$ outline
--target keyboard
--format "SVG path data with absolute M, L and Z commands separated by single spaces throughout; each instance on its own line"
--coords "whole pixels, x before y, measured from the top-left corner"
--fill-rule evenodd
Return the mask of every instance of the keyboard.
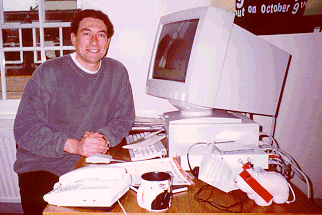
M 164 134 L 159 134 L 159 133 L 163 131 L 164 130 L 162 130 L 151 133 L 141 133 L 133 137 L 135 137 L 139 138 L 134 141 L 135 142 L 130 142 L 130 144 L 125 145 L 121 148 L 128 148 L 126 149 L 133 148 L 140 148 L 149 146 L 156 142 L 165 138 L 167 136 Z M 157 135 L 158 133 L 159 135 Z
M 167 155 L 167 151 L 162 142 L 161 141 L 157 141 L 154 143 L 146 147 L 138 148 L 128 148 L 131 160 L 132 161 L 137 161 L 150 159 L 158 157 L 163 157 Z M 145 136 L 150 134 L 150 132 L 144 132 L 135 134 L 132 135 L 128 135 L 126 138 L 126 143 L 129 144 Z

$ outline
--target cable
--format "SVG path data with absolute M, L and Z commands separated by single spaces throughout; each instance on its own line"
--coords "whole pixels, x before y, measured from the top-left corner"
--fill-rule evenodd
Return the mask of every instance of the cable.
M 270 135 L 266 133 L 262 132 L 261 131 L 260 136 L 264 135 L 270 138 L 271 142 L 272 143 L 267 146 L 268 145 L 263 145 L 259 146 L 266 152 L 272 150 L 279 158 L 270 159 L 271 164 L 280 165 L 281 169 L 280 173 L 288 180 L 289 180 L 294 177 L 294 173 L 304 182 L 306 183 L 307 187 L 307 196 L 310 200 L 312 196 L 311 192 L 312 188 L 312 187 L 311 183 L 309 179 L 306 175 L 301 169 L 300 167 L 294 159 L 287 153 L 278 147 L 278 145 L 275 139 Z
M 272 149 L 275 153 L 275 155 L 279 154 L 277 152 L 278 148 L 279 148 L 277 143 L 273 137 L 269 134 L 264 132 L 260 132 L 259 136 L 265 136 L 269 137 L 270 141 L 270 145 Z
M 296 167 L 291 171 L 297 173 L 297 176 L 303 181 L 307 181 L 306 176 L 304 178 L 303 173 L 300 167 L 294 159 L 284 151 L 282 149 L 278 148 L 277 150 L 277 154 L 279 157 L 280 161 L 284 163 L 286 165 L 284 165 L 286 169 L 290 167 L 287 166 L 293 167 L 291 166 Z M 270 147 L 266 147 L 262 145 L 261 148 L 265 151 L 267 152 L 268 151 L 272 148 Z
M 190 164 L 189 155 L 190 149 L 194 146 L 201 144 L 207 144 L 207 145 L 210 143 L 200 142 L 199 143 L 195 143 L 191 145 L 188 149 L 187 156 L 187 160 L 189 168 L 192 174 L 194 172 Z M 198 177 L 196 175 L 193 176 Z
M 126 211 L 120 202 L 119 199 L 117 200 L 121 208 L 125 215 L 127 215 L 127 212 Z
M 213 201 L 208 200 L 213 196 L 213 193 L 214 187 L 210 185 L 205 185 L 200 188 L 194 196 L 194 198 L 201 202 L 203 202 L 207 203 L 216 208 L 230 213 L 240 213 L 242 212 L 243 204 L 248 198 L 244 199 L 244 200 L 237 194 L 233 191 L 231 192 L 238 197 L 240 201 L 229 206 L 227 206 L 221 205 Z M 205 198 L 198 197 L 201 196 L 202 191 L 206 190 L 207 188 L 211 188 L 211 191 L 209 196 Z M 234 211 L 229 209 L 240 204 L 240 210 L 238 211 Z
M 271 128 L 270 135 L 271 137 L 274 137 L 276 125 L 276 121 L 277 119 L 275 114 L 272 118 Z M 272 139 L 275 139 L 273 138 L 271 139 L 270 143 L 272 144 L 273 140 Z
M 311 195 L 311 184 L 308 177 L 299 169 L 295 166 L 293 165 L 292 164 L 292 168 L 295 168 L 298 172 L 300 174 L 303 176 L 306 182 L 307 186 L 307 196 L 310 200 L 312 196 Z
M 223 154 L 221 150 L 216 146 L 216 142 L 214 142 L 214 145 L 213 145 L 216 150 L 220 153 L 221 157 L 222 160 L 223 158 Z
M 199 142 L 197 143 L 195 143 L 191 145 L 188 149 L 187 156 L 187 162 L 190 170 L 193 174 L 194 171 L 191 166 L 190 164 L 189 155 L 190 149 L 194 146 L 201 144 L 205 144 L 208 145 L 211 143 Z M 223 155 L 221 150 L 214 144 L 214 148 L 220 153 L 222 159 L 223 159 Z
M 288 180 L 292 179 L 294 176 L 294 171 L 292 171 L 291 166 L 286 164 L 285 163 L 282 159 L 278 158 L 271 158 L 269 163 L 276 166 L 276 168 L 277 172 L 278 172 Z

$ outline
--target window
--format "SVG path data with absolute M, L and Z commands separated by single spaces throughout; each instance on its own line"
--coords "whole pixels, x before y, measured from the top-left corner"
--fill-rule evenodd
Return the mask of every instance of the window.
M 20 99 L 25 85 L 35 69 L 44 61 L 70 53 L 75 51 L 70 41 L 70 34 L 69 30 L 70 22 L 76 13 L 80 10 L 81 6 L 76 0 L 27 0 L 23 1 L 17 0 L 3 0 L 0 3 L 0 71 L 0 107 L 2 102 L 9 100 Z

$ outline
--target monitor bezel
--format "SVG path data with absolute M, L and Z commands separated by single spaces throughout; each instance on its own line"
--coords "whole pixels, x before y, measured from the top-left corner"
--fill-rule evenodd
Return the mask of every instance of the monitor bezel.
M 146 85 L 146 93 L 155 96 L 167 99 L 176 100 L 193 104 L 199 106 L 212 108 L 215 101 L 216 87 L 219 83 L 222 69 L 224 62 L 225 56 L 216 53 L 222 53 L 226 51 L 229 42 L 230 32 L 233 25 L 234 15 L 222 9 L 207 6 L 205 7 L 195 8 L 177 12 L 161 17 L 156 36 L 151 56 Z M 194 40 L 191 51 L 185 82 L 180 82 L 168 80 L 153 79 L 153 70 L 158 44 L 163 26 L 167 24 L 192 19 L 197 19 L 199 20 Z M 217 33 L 218 42 L 210 44 L 206 41 L 210 41 L 209 37 L 215 37 Z M 212 26 L 215 30 L 210 34 L 204 30 L 208 29 Z M 210 10 L 217 10 L 217 13 L 214 13 Z

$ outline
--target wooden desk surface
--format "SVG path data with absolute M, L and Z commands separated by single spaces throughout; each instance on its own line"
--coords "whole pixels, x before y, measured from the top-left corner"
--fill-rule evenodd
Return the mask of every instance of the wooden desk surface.
M 240 204 L 228 209 L 232 211 L 241 211 L 243 214 L 254 213 L 269 213 L 274 214 L 278 213 L 311 214 L 322 214 L 322 211 L 297 188 L 298 187 L 293 186 L 296 196 L 296 201 L 289 204 L 280 204 L 272 203 L 272 205 L 263 207 L 257 205 L 254 201 L 247 198 L 245 193 L 239 190 L 232 192 L 226 193 L 216 188 L 213 188 L 212 197 L 210 201 L 226 206 L 233 205 L 241 200 L 234 194 L 238 194 L 243 199 L 248 199 L 242 203 L 242 212 Z M 172 205 L 165 213 L 178 213 L 182 214 L 195 213 L 230 213 L 216 208 L 207 203 L 196 200 L 195 195 L 203 185 L 207 184 L 197 179 L 194 179 L 195 185 L 189 187 L 188 191 L 174 195 L 172 199 Z M 122 209 L 117 201 L 111 208 L 102 208 L 98 207 L 94 208 L 66 207 L 61 207 L 52 205 L 48 205 L 42 213 L 46 215 L 63 214 L 105 214 L 108 212 L 115 214 L 124 214 Z M 138 214 L 147 213 L 148 211 L 139 207 L 136 200 L 136 192 L 130 190 L 119 200 L 127 213 L 133 214 Z M 127 150 L 120 147 L 126 143 L 122 143 L 115 148 L 110 149 L 109 154 L 113 155 L 113 159 L 119 159 L 127 161 L 130 161 L 129 155 Z M 85 165 L 85 160 L 83 157 L 74 168 L 78 168 Z M 202 196 L 204 200 L 210 193 L 212 188 L 207 188 Z

